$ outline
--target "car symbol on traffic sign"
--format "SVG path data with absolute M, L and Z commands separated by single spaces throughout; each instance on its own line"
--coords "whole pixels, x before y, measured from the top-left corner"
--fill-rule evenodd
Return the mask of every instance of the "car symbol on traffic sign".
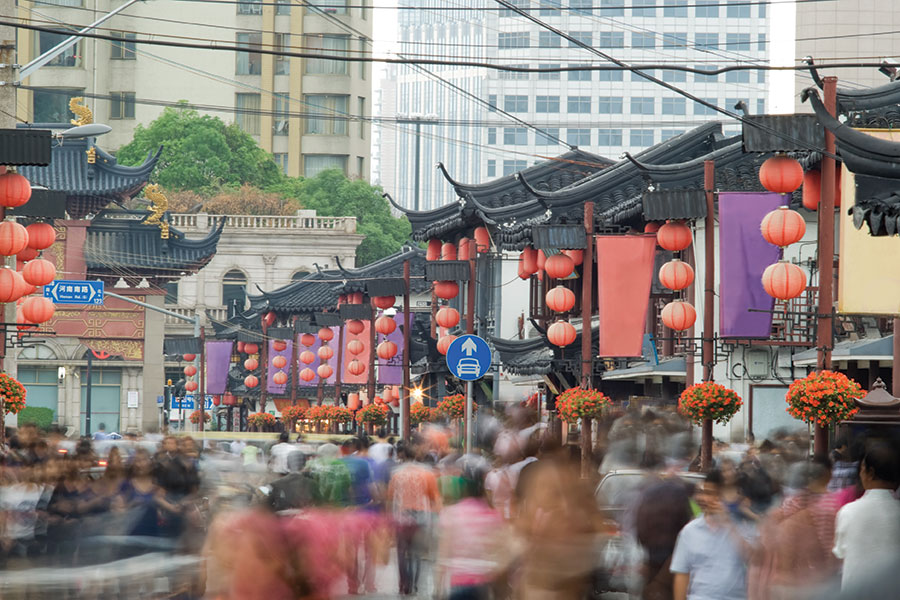
M 472 381 L 482 378 L 491 366 L 492 356 L 490 348 L 484 339 L 474 335 L 468 334 L 459 337 L 451 343 L 447 351 L 446 360 L 449 369 L 457 378 L 467 381 Z
M 62 280 L 56 280 L 43 287 L 43 296 L 52 300 L 54 304 L 103 305 L 104 291 L 104 281 Z

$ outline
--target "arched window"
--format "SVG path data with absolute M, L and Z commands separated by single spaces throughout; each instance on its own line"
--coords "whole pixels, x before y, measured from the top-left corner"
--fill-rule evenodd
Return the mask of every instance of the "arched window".
M 57 356 L 53 349 L 44 344 L 34 344 L 36 345 L 25 346 L 18 355 L 19 360 L 35 360 L 39 359 L 44 360 L 56 360 Z
M 310 274 L 310 272 L 306 270 L 301 269 L 292 274 L 291 279 L 292 283 L 298 281 L 304 278 Z
M 247 279 L 244 273 L 236 269 L 232 269 L 225 274 L 223 278 L 222 293 L 223 303 L 228 310 L 228 316 L 231 317 L 237 312 L 241 312 L 245 309 Z

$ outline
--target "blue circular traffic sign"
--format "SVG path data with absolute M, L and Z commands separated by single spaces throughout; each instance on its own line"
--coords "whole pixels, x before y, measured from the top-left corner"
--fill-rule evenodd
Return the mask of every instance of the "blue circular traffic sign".
M 452 342 L 447 351 L 446 360 L 448 367 L 452 374 L 458 378 L 467 381 L 473 381 L 482 378 L 491 366 L 492 353 L 485 339 L 474 335 L 468 334 L 459 337 Z

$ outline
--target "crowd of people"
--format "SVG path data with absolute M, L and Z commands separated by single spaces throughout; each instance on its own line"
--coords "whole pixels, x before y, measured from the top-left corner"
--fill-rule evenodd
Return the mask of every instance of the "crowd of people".
M 461 599 L 591 599 L 616 591 L 649 600 L 765 600 L 900 597 L 892 572 L 900 565 L 900 452 L 891 437 L 835 440 L 832 456 L 810 458 L 806 434 L 776 435 L 759 443 L 714 444 L 714 468 L 700 474 L 695 435 L 672 410 L 612 414 L 597 424 L 593 476 L 582 477 L 581 450 L 525 408 L 504 415 L 480 417 L 477 451 L 465 454 L 455 431 L 429 425 L 408 439 L 360 436 L 313 442 L 283 432 L 267 443 L 236 439 L 199 446 L 188 436 L 126 436 L 123 440 L 93 439 L 65 440 L 59 431 L 41 432 L 30 425 L 6 432 L 0 474 L 0 569 L 9 572 L 48 567 L 67 569 L 160 553 L 198 557 L 192 576 L 158 597 L 283 600 L 332 598 L 355 594 Z M 631 469 L 642 475 L 615 508 L 595 489 L 603 474 Z M 621 568 L 634 570 L 625 586 L 610 573 Z M 640 550 L 632 560 L 620 553 L 625 539 Z

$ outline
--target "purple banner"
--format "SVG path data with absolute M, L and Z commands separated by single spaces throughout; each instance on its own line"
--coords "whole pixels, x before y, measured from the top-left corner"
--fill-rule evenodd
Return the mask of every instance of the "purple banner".
M 226 387 L 230 365 L 233 346 L 233 341 L 221 340 L 219 341 L 209 341 L 205 342 L 206 365 L 206 388 L 205 390 L 207 394 L 222 394 L 226 391 Z
M 780 259 L 781 250 L 765 241 L 761 233 L 760 224 L 767 213 L 787 204 L 790 196 L 766 192 L 722 192 L 718 194 L 719 210 L 719 282 L 720 336 L 730 338 L 768 338 L 771 334 L 772 312 L 751 312 L 750 309 L 770 311 L 774 308 L 774 299 L 765 292 L 761 282 L 762 274 L 767 267 Z
M 267 393 L 274 394 L 280 396 L 284 396 L 287 389 L 287 384 L 278 384 L 274 382 L 274 377 L 278 372 L 283 371 L 286 375 L 291 376 L 289 371 L 292 352 L 292 342 L 285 339 L 286 347 L 283 351 L 277 351 L 274 346 L 275 340 L 269 340 L 268 345 L 268 356 L 269 364 L 267 370 Z M 276 356 L 281 356 L 285 358 L 287 362 L 284 368 L 279 369 L 272 364 Z
M 317 335 L 314 344 L 309 347 L 305 346 L 299 342 L 301 336 L 297 335 L 298 351 L 298 358 L 299 364 L 298 373 L 305 368 L 310 368 L 315 372 L 320 364 L 327 364 L 332 367 L 332 375 L 323 382 L 327 385 L 333 385 L 335 381 L 335 375 L 337 360 L 337 350 L 339 335 L 339 327 L 332 327 L 333 339 L 326 344 L 332 349 L 334 353 L 331 359 L 327 361 L 322 361 L 318 355 L 318 349 L 324 344 Z M 299 360 L 300 354 L 306 350 L 313 352 L 316 356 L 314 361 L 310 364 L 306 364 Z M 319 381 L 318 374 L 315 378 L 308 382 L 304 381 L 301 378 L 298 383 L 301 388 L 317 388 Z
M 386 336 L 377 333 L 377 342 L 389 341 L 394 342 L 397 346 L 397 354 L 387 361 L 377 358 L 378 367 L 377 380 L 379 384 L 393 385 L 402 384 L 403 380 L 402 357 L 403 359 L 404 338 L 402 325 L 403 323 L 403 314 L 401 312 L 396 314 L 393 318 L 397 326 L 393 333 Z M 410 322 L 414 316 L 411 313 Z

